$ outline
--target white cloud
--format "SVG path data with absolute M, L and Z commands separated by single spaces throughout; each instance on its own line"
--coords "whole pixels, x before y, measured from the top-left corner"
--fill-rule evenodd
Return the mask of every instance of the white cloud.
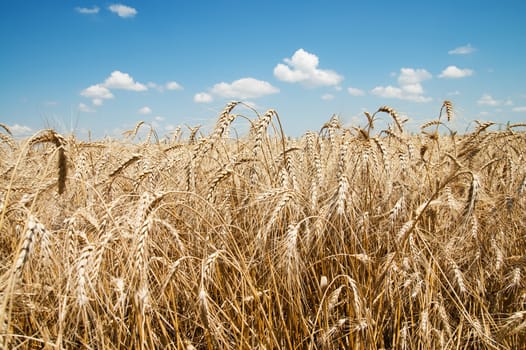
M 80 112 L 84 112 L 89 113 L 95 112 L 95 110 L 83 103 L 80 103 L 78 107 L 78 109 Z
M 114 97 L 110 90 L 107 88 L 99 84 L 95 84 L 85 89 L 81 92 L 81 95 L 85 97 L 92 98 L 109 99 L 114 98 Z
M 165 88 L 163 85 L 159 85 L 153 82 L 149 82 L 145 85 L 149 88 L 155 89 L 156 90 L 160 92 L 164 92 Z
M 481 98 L 477 101 L 477 104 L 482 105 L 496 107 L 494 106 L 498 106 L 502 104 L 502 101 L 496 100 L 490 95 L 488 94 L 483 94 Z
M 271 85 L 270 83 L 252 78 L 243 78 L 230 83 L 222 82 L 214 85 L 210 91 L 213 94 L 226 98 L 236 98 L 243 99 L 256 98 L 271 94 L 278 93 L 279 89 Z
M 168 90 L 182 90 L 183 88 L 180 84 L 174 81 L 170 81 L 165 84 L 165 88 Z
M 355 96 L 364 96 L 365 94 L 366 93 L 362 90 L 357 88 L 352 87 L 348 87 L 348 89 L 347 90 L 350 95 Z
M 419 83 L 414 83 L 416 84 L 411 84 L 401 85 L 401 89 L 405 92 L 411 95 L 420 95 L 424 93 L 424 91 L 422 85 Z
M 115 97 L 114 96 L 109 89 L 99 84 L 95 84 L 81 91 L 80 95 L 92 99 L 92 103 L 96 106 L 101 106 L 103 102 L 103 100 L 108 99 L 112 99 Z
M 448 96 L 456 96 L 461 95 L 461 92 L 457 90 L 456 91 L 452 91 L 447 93 Z
M 129 18 L 133 17 L 138 13 L 136 9 L 125 5 L 119 4 L 113 4 L 109 6 L 109 10 L 112 12 L 116 13 L 119 17 L 125 18 Z
M 444 69 L 439 76 L 439 78 L 462 78 L 467 77 L 473 75 L 474 71 L 470 69 L 461 69 L 453 65 L 451 65 Z
M 433 98 L 420 95 L 411 94 L 406 92 L 402 88 L 390 86 L 382 87 L 384 86 L 378 86 L 371 90 L 371 94 L 386 98 L 394 98 L 403 100 L 407 100 L 415 102 L 422 102 L 420 103 L 429 102 Z
M 472 53 L 476 51 L 476 48 L 472 47 L 471 44 L 467 44 L 467 45 L 459 47 L 456 48 L 449 51 L 448 50 L 448 54 L 453 55 L 466 55 Z
M 432 78 L 432 75 L 426 69 L 401 68 L 397 81 L 398 80 L 399 87 L 391 86 L 378 86 L 370 90 L 372 94 L 385 98 L 393 98 L 423 103 L 431 101 L 432 97 L 424 96 L 424 90 L 421 82 Z
M 284 61 L 287 64 L 278 63 L 274 69 L 274 76 L 278 79 L 286 82 L 295 83 L 299 82 L 307 86 L 327 86 L 338 85 L 343 79 L 343 77 L 334 71 L 330 70 L 318 69 L 319 61 L 317 56 L 302 49 L 300 49 L 295 52 L 291 58 L 285 58 Z
M 95 6 L 91 8 L 76 7 L 75 9 L 78 13 L 85 14 L 96 14 L 99 12 L 100 8 L 96 6 Z
M 140 83 L 134 81 L 132 77 L 127 73 L 122 72 L 117 70 L 112 72 L 110 76 L 104 82 L 103 86 L 107 88 L 128 90 L 135 91 L 143 91 L 148 90 L 146 86 Z
M 336 97 L 332 94 L 327 93 L 327 94 L 322 95 L 321 98 L 321 99 L 326 101 L 331 100 L 332 100 Z
M 138 110 L 139 115 L 140 114 L 143 115 L 147 115 L 152 113 L 152 111 L 150 107 L 146 106 L 143 107 Z
M 398 76 L 398 81 L 401 86 L 407 85 L 418 84 L 425 80 L 431 79 L 432 75 L 428 71 L 424 69 L 401 68 L 399 78 Z
M 27 135 L 33 132 L 33 131 L 30 127 L 22 125 L 16 124 L 9 126 L 9 129 L 14 136 L 20 136 Z
M 164 117 L 160 116 L 155 116 L 154 119 L 155 121 L 160 122 L 164 121 L 165 119 Z
M 164 92 L 166 90 L 184 90 L 183 86 L 178 83 L 174 81 L 170 81 L 162 85 L 160 85 L 156 83 L 152 82 L 149 82 L 145 85 L 149 88 L 155 89 L 160 92 Z
M 517 106 L 519 107 L 515 107 L 511 110 L 514 112 L 526 112 L 526 106 Z
M 209 94 L 204 92 L 202 92 L 194 95 L 194 99 L 193 97 L 194 102 L 199 103 L 209 103 L 213 101 L 213 97 Z

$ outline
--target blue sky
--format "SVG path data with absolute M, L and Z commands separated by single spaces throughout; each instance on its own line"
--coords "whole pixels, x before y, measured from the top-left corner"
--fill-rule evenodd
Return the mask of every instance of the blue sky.
M 0 121 L 20 135 L 29 135 L 47 126 L 85 138 L 89 130 L 93 137 L 118 136 L 141 120 L 153 125 L 161 136 L 181 125 L 211 127 L 228 100 L 241 100 L 252 105 L 262 114 L 269 108 L 276 108 L 288 135 L 299 136 L 308 130 L 317 130 L 335 113 L 345 125 L 365 124 L 364 110 L 372 112 L 386 104 L 409 118 L 408 127 L 416 130 L 421 123 L 436 118 L 443 100 L 451 99 L 457 112 L 452 126 L 462 132 L 475 119 L 504 123 L 526 121 L 526 25 L 523 19 L 526 8 L 526 2 L 505 0 L 451 1 L 344 1 L 336 0 L 274 1 L 164 1 L 160 0 L 115 2 L 91 1 L 0 1 Z M 240 108 L 237 112 L 253 118 L 254 112 Z

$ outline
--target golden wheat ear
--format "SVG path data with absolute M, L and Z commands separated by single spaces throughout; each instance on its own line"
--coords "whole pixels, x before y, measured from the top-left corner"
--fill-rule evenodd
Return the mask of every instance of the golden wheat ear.
M 448 122 L 452 119 L 454 114 L 453 105 L 451 101 L 447 100 L 445 100 L 442 105 L 440 114 L 442 114 L 442 110 L 445 109 L 446 111 L 447 120 Z
M 29 147 L 39 144 L 46 143 L 51 143 L 57 148 L 58 156 L 58 182 L 57 180 L 58 188 L 58 193 L 61 194 L 65 191 L 66 187 L 67 167 L 67 160 L 65 147 L 66 147 L 67 142 L 65 138 L 54 130 L 50 129 L 47 129 L 42 131 L 34 136 L 29 140 Z
M 9 127 L 6 125 L 2 123 L 0 123 L 0 128 L 4 129 L 6 133 L 7 133 L 12 136 L 12 133 Z

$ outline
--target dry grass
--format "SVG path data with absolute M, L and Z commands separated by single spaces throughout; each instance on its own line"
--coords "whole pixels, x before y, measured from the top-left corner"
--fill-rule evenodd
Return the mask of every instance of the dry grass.
M 280 116 L 272 109 L 252 120 L 248 136 L 230 140 L 229 131 L 246 117 L 234 113 L 240 102 L 228 103 L 210 136 L 199 135 L 196 126 L 185 139 L 180 127 L 171 139 L 160 140 L 151 126 L 145 141 L 134 142 L 142 122 L 126 134 L 126 140 L 85 143 L 46 129 L 28 140 L 15 140 L 6 126 L 0 125 L 0 348 L 179 349 L 518 349 L 526 342 L 525 226 L 526 135 L 519 130 L 523 123 L 499 127 L 490 122 L 477 122 L 473 132 L 459 136 L 447 127 L 454 115 L 452 102 L 444 101 L 437 119 L 423 124 L 420 134 L 409 134 L 396 110 L 385 105 L 372 114 L 366 113 L 363 126 L 345 128 L 335 115 L 317 132 L 309 132 L 297 139 L 286 138 L 280 125 Z M 374 129 L 374 122 L 382 117 L 386 130 Z

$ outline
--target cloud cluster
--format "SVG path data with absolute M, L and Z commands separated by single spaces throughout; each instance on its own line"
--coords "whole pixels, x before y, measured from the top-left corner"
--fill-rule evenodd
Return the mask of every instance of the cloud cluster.
M 246 99 L 257 98 L 272 94 L 278 93 L 279 89 L 275 87 L 268 82 L 249 77 L 247 78 L 241 78 L 230 83 L 222 82 L 215 84 L 208 92 L 201 92 L 195 95 L 194 96 L 194 102 L 201 103 L 208 103 L 213 101 L 213 96 L 217 96 L 222 98 L 239 99 Z
M 478 105 L 493 107 L 502 106 L 512 106 L 514 102 L 510 99 L 504 100 L 498 100 L 494 98 L 489 94 L 486 93 L 481 96 L 477 102 Z M 513 111 L 516 111 L 514 107 Z
M 108 7 L 109 11 L 117 15 L 122 18 L 132 18 L 136 16 L 138 12 L 135 8 L 126 5 L 120 4 L 113 4 Z M 100 10 L 99 6 L 95 6 L 90 8 L 84 7 L 75 7 L 75 11 L 81 14 L 90 15 L 98 14 Z
M 103 82 L 92 85 L 80 92 L 81 96 L 91 99 L 93 106 L 102 106 L 105 100 L 114 99 L 115 97 L 111 90 L 123 90 L 139 92 L 147 91 L 150 88 L 154 88 L 162 93 L 165 90 L 182 90 L 183 88 L 180 84 L 174 81 L 169 81 L 162 85 L 150 82 L 146 85 L 139 82 L 135 81 L 133 77 L 126 73 L 116 70 L 111 73 Z M 86 105 L 81 103 L 78 108 L 82 112 L 94 112 L 94 110 Z
M 316 55 L 301 48 L 294 52 L 292 57 L 283 59 L 283 63 L 278 63 L 273 70 L 274 77 L 283 82 L 300 84 L 307 88 L 318 87 L 331 87 L 336 91 L 342 91 L 340 83 L 344 80 L 343 76 L 332 70 L 319 68 L 320 59 Z M 125 90 L 139 92 L 154 89 L 160 92 L 184 89 L 177 81 L 169 81 L 163 84 L 159 84 L 152 82 L 145 84 L 136 81 L 127 73 L 115 70 L 103 82 L 92 85 L 81 91 L 81 95 L 92 100 L 92 107 L 80 103 L 79 110 L 83 112 L 93 112 L 93 106 L 100 106 L 107 100 L 115 98 L 113 90 Z M 421 103 L 431 102 L 432 98 L 425 93 L 423 82 L 432 79 L 433 75 L 425 69 L 403 67 L 399 72 L 395 72 L 390 75 L 396 78 L 397 83 L 392 85 L 377 86 L 370 90 L 370 94 L 384 98 L 391 98 Z M 217 83 L 207 90 L 195 93 L 192 100 L 196 103 L 210 103 L 216 98 L 245 100 L 254 99 L 281 92 L 269 82 L 251 77 L 245 77 L 231 82 L 221 82 Z M 437 78 L 455 79 L 468 77 L 474 74 L 473 69 L 461 68 L 454 65 L 449 65 L 438 74 Z M 133 16 L 137 13 L 135 9 L 119 4 L 109 6 L 111 10 L 123 17 Z M 479 105 L 494 106 L 507 103 L 501 101 L 496 101 L 489 95 L 484 95 L 478 100 Z M 468 45 L 448 51 L 452 54 L 467 54 L 476 50 Z M 352 96 L 362 96 L 367 95 L 365 91 L 355 87 L 349 86 L 346 92 Z M 321 95 L 321 99 L 326 101 L 334 99 L 336 95 L 328 92 Z M 152 110 L 148 107 L 143 107 L 137 112 L 144 115 L 151 114 Z M 78 9 L 79 12 L 87 13 L 96 9 Z
M 101 106 L 104 100 L 113 99 L 114 96 L 110 89 L 119 90 L 142 91 L 148 90 L 146 86 L 135 81 L 129 74 L 118 71 L 113 71 L 110 75 L 104 82 L 89 86 L 89 87 L 81 91 L 80 95 L 87 98 L 91 98 L 94 106 Z
M 281 63 L 277 64 L 274 70 L 274 76 L 281 81 L 292 83 L 301 83 L 308 87 L 325 86 L 331 86 L 338 85 L 344 78 L 333 70 L 326 70 L 318 68 L 319 60 L 317 56 L 302 49 L 300 49 L 295 52 L 291 58 L 285 58 L 284 60 L 285 64 Z
M 407 100 L 415 102 L 428 102 L 432 100 L 432 98 L 424 95 L 424 90 L 421 82 L 432 78 L 431 73 L 424 69 L 402 68 L 398 77 L 398 86 L 394 86 L 390 85 L 386 86 L 377 86 L 371 90 L 371 94 L 385 98 L 394 98 L 403 100 Z

